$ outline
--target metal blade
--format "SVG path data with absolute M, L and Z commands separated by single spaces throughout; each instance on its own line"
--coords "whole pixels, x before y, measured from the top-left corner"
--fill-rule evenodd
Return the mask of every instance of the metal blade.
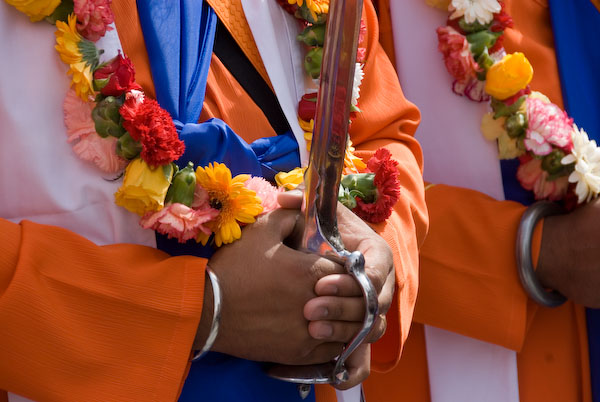
M 318 95 L 316 116 L 308 168 L 305 175 L 305 200 L 304 211 L 306 225 L 301 247 L 321 254 L 323 246 L 319 240 L 319 232 L 338 252 L 344 248 L 338 231 L 336 215 L 339 186 L 344 165 L 345 152 L 348 139 L 348 128 L 361 16 L 362 12 L 362 0 L 332 0 L 330 4 L 321 72 L 321 80 Z M 310 227 L 313 222 L 317 223 L 318 228 Z

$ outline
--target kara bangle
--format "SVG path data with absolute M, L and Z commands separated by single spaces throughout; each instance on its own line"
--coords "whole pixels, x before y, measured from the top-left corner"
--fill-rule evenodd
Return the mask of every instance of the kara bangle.
M 222 296 L 218 278 L 210 267 L 206 266 L 206 273 L 211 283 L 213 294 L 213 314 L 212 321 L 208 337 L 202 349 L 193 356 L 192 363 L 202 358 L 212 347 L 218 334 L 220 320 L 221 314 Z
M 537 303 L 543 306 L 550 307 L 556 307 L 562 304 L 566 301 L 565 297 L 557 291 L 545 289 L 540 282 L 534 271 L 531 254 L 532 252 L 532 236 L 536 225 L 543 217 L 564 213 L 564 209 L 555 203 L 547 201 L 540 201 L 533 204 L 526 210 L 521 219 L 517 235 L 516 248 L 516 260 L 521 283 L 528 296 Z

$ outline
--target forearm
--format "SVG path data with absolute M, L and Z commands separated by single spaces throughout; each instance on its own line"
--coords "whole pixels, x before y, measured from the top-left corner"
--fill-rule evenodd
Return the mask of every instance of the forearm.
M 142 401 L 153 400 L 175 401 L 186 370 L 202 309 L 205 260 L 191 257 L 171 257 L 157 250 L 136 245 L 119 245 L 100 247 L 66 230 L 24 221 L 20 226 L 0 219 L 3 250 L 0 266 L 0 320 L 3 324 L 0 334 L 0 387 L 36 400 L 53 401 L 76 401 L 88 398 L 92 380 L 96 398 L 107 401 L 116 400 Z

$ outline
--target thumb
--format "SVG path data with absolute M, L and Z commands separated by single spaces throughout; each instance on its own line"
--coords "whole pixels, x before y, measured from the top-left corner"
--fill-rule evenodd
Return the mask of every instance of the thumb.
M 303 196 L 303 191 L 298 190 L 285 191 L 287 192 L 278 193 L 277 198 L 278 203 L 280 204 L 282 208 L 289 209 L 300 209 L 302 204 Z

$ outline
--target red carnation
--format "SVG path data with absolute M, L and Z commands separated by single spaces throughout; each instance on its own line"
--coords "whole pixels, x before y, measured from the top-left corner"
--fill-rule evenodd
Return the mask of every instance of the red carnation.
M 307 121 L 307 122 L 315 118 L 316 111 L 317 93 L 304 94 L 301 99 L 299 103 L 298 110 L 298 114 L 301 119 Z
M 374 183 L 377 189 L 377 195 L 374 203 L 366 203 L 357 197 L 357 205 L 353 210 L 356 214 L 364 220 L 373 223 L 379 223 L 384 221 L 390 216 L 393 209 L 400 196 L 400 183 L 398 179 L 398 164 L 395 160 L 391 159 L 391 154 L 386 148 L 379 148 L 370 159 L 367 164 L 368 169 L 375 174 Z
M 124 104 L 120 109 L 120 113 L 123 118 L 123 126 L 134 140 L 139 141 L 142 145 L 141 158 L 149 165 L 154 167 L 166 165 L 178 159 L 183 153 L 185 148 L 183 143 L 179 138 L 171 117 L 167 111 L 161 108 L 155 100 L 147 98 L 142 99 L 138 96 L 128 93 Z
M 105 96 L 119 96 L 135 87 L 140 87 L 135 82 L 135 71 L 132 63 L 127 56 L 123 57 L 119 51 L 119 54 L 108 64 L 98 69 L 94 73 L 95 84 L 99 87 L 101 87 L 100 92 Z
M 493 15 L 493 21 L 490 30 L 493 32 L 498 32 L 503 31 L 507 28 L 511 28 L 514 26 L 512 18 L 509 14 L 505 11 L 506 7 L 504 3 L 500 2 L 501 7 L 501 11 Z

